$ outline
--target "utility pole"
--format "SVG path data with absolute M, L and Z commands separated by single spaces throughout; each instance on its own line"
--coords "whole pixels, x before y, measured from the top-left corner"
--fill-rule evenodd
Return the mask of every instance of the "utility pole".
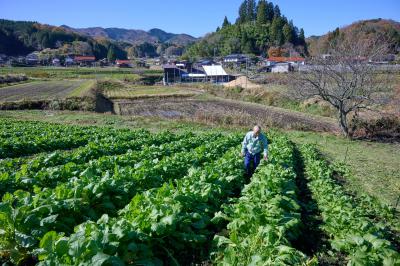
M 246 56 L 246 82 L 245 80 L 246 84 L 245 85 L 247 91 L 248 87 L 247 85 L 248 77 L 248 59 Z

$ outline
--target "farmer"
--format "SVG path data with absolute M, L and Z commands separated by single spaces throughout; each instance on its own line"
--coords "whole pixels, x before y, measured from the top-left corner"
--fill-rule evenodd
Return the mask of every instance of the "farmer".
M 259 164 L 261 159 L 261 155 L 262 151 L 264 160 L 268 160 L 268 142 L 266 137 L 261 131 L 261 127 L 257 125 L 253 127 L 253 131 L 249 131 L 245 136 L 242 145 L 242 149 L 241 154 L 244 158 L 244 162 L 246 175 L 247 178 L 250 178 Z M 253 162 L 253 166 L 251 165 Z

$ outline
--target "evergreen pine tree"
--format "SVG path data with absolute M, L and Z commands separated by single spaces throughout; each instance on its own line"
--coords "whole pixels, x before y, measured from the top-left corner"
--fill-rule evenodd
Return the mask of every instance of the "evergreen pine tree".
M 227 26 L 231 25 L 231 24 L 228 20 L 226 16 L 225 17 L 222 25 L 222 29 L 223 28 Z
M 289 24 L 285 24 L 282 30 L 283 32 L 284 41 L 287 43 L 293 43 L 294 39 L 294 37 L 293 30 Z
M 274 17 L 281 17 L 281 14 L 280 9 L 278 5 L 275 5 L 273 10 L 274 12 Z
M 272 2 L 268 2 L 270 3 L 267 3 L 267 7 L 266 12 L 267 20 L 268 22 L 272 22 L 274 15 L 274 6 Z
M 255 0 L 247 0 L 247 21 L 255 21 L 256 19 L 256 4 Z
M 268 22 L 267 13 L 267 4 L 265 0 L 260 0 L 257 7 L 257 24 L 260 25 L 266 24 Z
M 116 58 L 116 54 L 114 45 L 110 45 L 107 55 L 107 58 L 109 62 L 111 62 L 115 60 Z
M 306 41 L 305 43 L 305 35 L 304 30 L 305 29 L 301 28 L 299 34 L 299 44 L 301 45 L 305 45 Z
M 246 0 L 240 5 L 239 12 L 239 16 L 237 20 L 238 25 L 239 24 L 242 24 L 246 22 L 247 20 L 248 15 L 247 14 L 248 9 L 247 8 L 247 0 Z
M 283 44 L 284 43 L 284 39 L 283 32 L 282 32 L 284 24 L 282 18 L 280 17 L 274 17 L 274 18 L 271 24 L 270 31 L 271 36 L 271 40 L 273 43 L 273 44 L 278 46 Z

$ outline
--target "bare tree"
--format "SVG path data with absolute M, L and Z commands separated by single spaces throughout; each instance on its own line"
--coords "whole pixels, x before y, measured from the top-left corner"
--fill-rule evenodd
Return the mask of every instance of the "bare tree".
M 370 63 L 373 61 L 378 61 L 388 53 L 389 43 L 385 37 L 381 36 L 367 36 L 354 33 L 347 33 L 346 35 L 342 34 L 329 41 L 328 46 L 327 54 L 318 56 L 310 60 L 309 64 L 305 70 L 294 74 L 291 81 L 293 92 L 297 97 L 306 98 L 318 97 L 329 103 L 337 112 L 338 121 L 343 134 L 348 137 L 352 136 L 353 131 L 348 121 L 357 117 L 362 110 L 371 109 L 377 104 L 377 100 L 380 92 L 387 91 L 390 86 L 390 77 L 391 71 L 375 64 Z

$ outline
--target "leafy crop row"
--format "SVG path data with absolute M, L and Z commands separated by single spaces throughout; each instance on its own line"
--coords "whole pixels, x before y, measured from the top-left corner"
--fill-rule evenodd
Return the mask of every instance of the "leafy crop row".
M 390 241 L 386 240 L 387 236 L 387 229 L 386 224 L 371 220 L 368 216 L 368 212 L 362 206 L 354 204 L 354 199 L 343 191 L 343 188 L 336 183 L 333 178 L 333 169 L 324 160 L 319 158 L 317 150 L 312 145 L 306 145 L 302 147 L 302 153 L 305 163 L 305 169 L 309 179 L 308 185 L 316 202 L 321 212 L 323 223 L 322 228 L 326 231 L 330 238 L 331 247 L 338 252 L 342 252 L 348 256 L 349 265 L 400 265 L 400 255 L 392 245 Z
M 363 210 L 366 216 L 373 218 L 375 220 L 380 221 L 384 223 L 393 231 L 397 233 L 397 242 L 400 243 L 400 220 L 398 216 L 398 211 L 394 207 L 380 201 L 378 199 L 360 191 L 355 192 L 353 191 L 347 191 L 348 194 L 355 194 L 356 196 L 350 198 L 353 200 L 352 204 Z M 353 175 L 347 166 L 343 163 L 336 163 L 332 165 L 334 171 L 347 179 L 351 179 Z
M 95 127 L 87 127 L 56 125 L 50 125 L 45 123 L 35 122 L 13 122 L 9 120 L 0 119 L 0 123 L 1 134 L 0 141 L 0 159 L 11 157 L 25 156 L 41 152 L 46 152 L 61 149 L 69 149 L 85 145 L 89 142 L 101 138 L 109 137 L 117 135 L 123 132 L 129 133 L 129 130 L 124 130 L 108 128 L 105 131 L 103 128 Z
M 120 141 L 113 143 L 103 143 L 99 145 L 92 143 L 88 145 L 69 152 L 63 151 L 58 151 L 46 156 L 39 156 L 22 165 L 19 171 L 4 172 L 0 174 L 0 183 L 2 186 L 0 189 L 0 196 L 7 192 L 12 192 L 18 189 L 33 191 L 33 186 L 46 187 L 53 187 L 60 183 L 76 176 L 95 162 L 86 163 L 91 159 L 98 159 L 100 156 L 100 162 L 110 158 L 116 161 L 120 158 L 128 157 L 135 150 L 144 149 L 149 145 L 160 145 L 167 142 L 173 141 L 181 137 L 188 137 L 191 135 L 176 135 L 166 132 L 148 136 L 149 132 L 132 132 L 132 136 L 136 139 L 129 141 Z M 127 151 L 131 152 L 128 155 L 124 154 L 117 157 L 112 156 L 113 153 L 120 154 Z
M 128 205 L 121 211 L 119 217 L 111 218 L 105 215 L 95 223 L 91 222 L 85 223 L 77 227 L 74 234 L 67 238 L 49 231 L 41 240 L 39 252 L 39 258 L 44 260 L 46 264 L 52 263 L 57 264 L 99 264 L 107 262 L 117 266 L 124 263 L 141 265 L 150 263 L 159 264 L 163 262 L 176 263 L 185 259 L 191 258 L 191 251 L 201 248 L 208 238 L 214 234 L 210 227 L 212 218 L 223 202 L 232 195 L 232 191 L 236 188 L 240 188 L 244 180 L 243 176 L 242 163 L 237 154 L 238 149 L 236 146 L 215 162 L 207 164 L 201 168 L 192 169 L 187 176 L 174 182 L 166 183 L 158 189 L 152 189 L 136 195 Z
M 300 208 L 297 197 L 296 174 L 294 170 L 294 145 L 284 137 L 275 137 L 273 143 L 270 147 L 270 161 L 259 166 L 250 183 L 243 189 L 241 197 L 234 203 L 226 205 L 223 211 L 217 214 L 214 221 L 218 223 L 229 221 L 227 227 L 228 233 L 225 237 L 223 234 L 215 236 L 214 241 L 217 248 L 213 255 L 215 264 L 228 265 L 300 265 L 307 262 L 307 257 L 301 252 L 291 246 L 291 242 L 297 239 L 301 231 Z
M 13 195 L 6 194 L 0 207 L 0 224 L 6 229 L 0 236 L 1 249 L 6 250 L 13 262 L 18 261 L 29 255 L 30 250 L 37 246 L 38 242 L 42 235 L 51 230 L 70 233 L 73 226 L 80 222 L 97 219 L 104 213 L 114 215 L 117 210 L 127 204 L 132 196 L 141 191 L 162 185 L 163 182 L 185 175 L 191 166 L 198 166 L 214 158 L 237 142 L 237 137 L 226 137 L 222 138 L 215 136 L 217 140 L 205 142 L 205 136 L 184 139 L 179 142 L 158 146 L 153 146 L 136 153 L 135 160 L 128 162 L 128 165 L 120 167 L 115 164 L 115 159 L 110 165 L 107 160 L 102 161 L 103 167 L 114 170 L 112 175 L 98 164 L 101 160 L 91 162 L 91 166 L 83 172 L 79 178 L 58 186 L 54 189 L 35 190 L 35 194 L 31 195 L 27 192 L 17 191 Z M 189 152 L 185 151 L 203 143 L 204 144 Z M 172 155 L 161 158 L 167 154 Z M 133 159 L 132 152 L 129 156 Z

